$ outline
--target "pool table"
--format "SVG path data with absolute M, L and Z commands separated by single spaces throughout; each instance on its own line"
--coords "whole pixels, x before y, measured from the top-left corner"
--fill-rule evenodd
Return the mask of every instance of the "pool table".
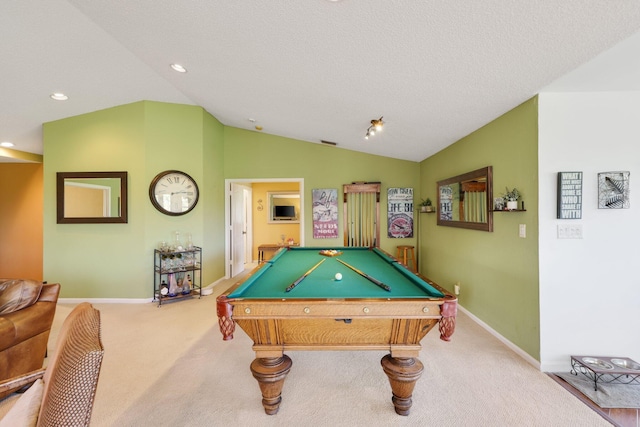
M 283 383 L 292 365 L 292 361 L 284 352 L 288 350 L 386 350 L 390 352 L 380 362 L 390 382 L 395 412 L 401 415 L 408 415 L 411 407 L 413 389 L 423 370 L 423 365 L 417 357 L 421 348 L 420 340 L 438 323 L 441 339 L 449 341 L 454 331 L 457 308 L 457 299 L 435 283 L 410 271 L 395 258 L 378 248 L 346 248 L 286 247 L 281 249 L 269 260 L 252 271 L 250 275 L 227 290 L 217 298 L 217 315 L 224 340 L 231 340 L 237 323 L 254 342 L 255 359 L 250 368 L 260 387 L 263 396 L 262 403 L 267 414 L 276 414 L 279 408 Z M 320 254 L 330 249 L 337 252 L 327 255 Z M 336 273 L 343 275 L 341 280 L 336 280 Z M 304 279 L 291 288 L 305 274 Z

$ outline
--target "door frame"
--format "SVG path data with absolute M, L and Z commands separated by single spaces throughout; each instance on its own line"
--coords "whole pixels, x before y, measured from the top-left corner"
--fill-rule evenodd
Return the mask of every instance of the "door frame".
M 300 235 L 300 246 L 304 246 L 305 238 L 304 234 L 305 226 L 305 218 L 304 211 L 305 201 L 304 178 L 251 178 L 246 179 L 225 179 L 225 278 L 230 278 L 231 264 L 231 235 L 232 231 L 231 220 L 231 183 L 247 185 L 249 186 L 253 183 L 284 183 L 297 182 L 299 186 L 300 196 L 300 219 L 299 223 Z M 251 235 L 251 239 L 253 242 L 253 229 L 252 224 L 246 224 L 247 233 Z M 249 206 L 250 210 L 254 206 Z

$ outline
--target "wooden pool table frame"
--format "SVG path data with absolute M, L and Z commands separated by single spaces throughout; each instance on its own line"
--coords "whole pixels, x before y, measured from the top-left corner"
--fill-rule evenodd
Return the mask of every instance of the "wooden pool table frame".
M 392 399 L 397 413 L 408 416 L 412 402 L 411 398 L 415 384 L 422 374 L 423 365 L 417 357 L 422 347 L 420 342 L 433 327 L 439 323 L 440 338 L 449 342 L 454 331 L 458 299 L 432 281 L 419 276 L 444 294 L 444 298 L 394 298 L 260 299 L 226 298 L 245 281 L 237 283 L 217 298 L 217 313 L 224 340 L 232 340 L 236 322 L 253 341 L 256 358 L 251 365 L 251 371 L 258 382 L 263 396 L 262 403 L 267 414 L 276 414 L 279 408 L 283 383 L 292 365 L 291 359 L 283 352 L 294 350 L 385 350 L 391 352 L 381 360 L 383 369 L 389 379 L 393 395 Z

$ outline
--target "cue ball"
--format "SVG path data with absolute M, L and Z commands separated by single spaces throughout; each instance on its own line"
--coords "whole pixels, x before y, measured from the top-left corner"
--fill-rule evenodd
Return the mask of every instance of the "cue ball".
M 340 273 L 336 273 L 335 276 L 335 280 L 339 281 L 342 280 L 342 274 Z

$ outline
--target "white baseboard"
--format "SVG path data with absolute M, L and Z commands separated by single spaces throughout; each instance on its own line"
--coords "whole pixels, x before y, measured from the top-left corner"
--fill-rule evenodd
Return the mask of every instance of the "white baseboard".
M 543 362 L 540 369 L 544 372 L 569 372 L 572 368 L 571 366 L 570 357 L 566 357 L 566 360 L 559 360 L 548 362 Z
M 228 279 L 228 277 L 224 276 L 211 283 L 208 286 L 204 287 L 202 288 L 204 289 L 208 289 L 213 288 L 222 282 Z
M 218 279 L 202 289 L 202 294 L 203 296 L 212 294 L 215 287 L 219 284 L 228 279 L 227 278 L 226 276 Z
M 493 329 L 487 324 L 471 313 L 462 306 L 458 305 L 458 308 L 468 316 L 475 322 L 484 329 L 504 344 L 527 362 L 539 370 L 541 367 L 540 362 L 524 351 L 503 336 Z
M 156 301 L 152 298 L 59 298 L 58 303 L 77 304 L 84 302 L 88 302 L 94 304 L 108 304 L 112 303 L 123 304 L 142 304 Z M 226 279 L 227 278 L 223 277 L 205 287 L 202 288 L 202 296 L 210 295 L 214 287 Z

